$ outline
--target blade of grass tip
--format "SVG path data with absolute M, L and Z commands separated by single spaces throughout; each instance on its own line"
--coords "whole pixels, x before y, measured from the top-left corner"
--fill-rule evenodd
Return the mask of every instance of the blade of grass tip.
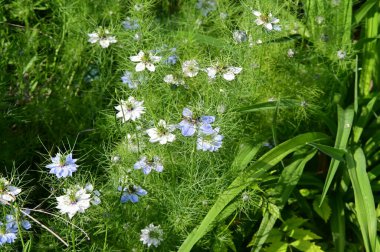
M 354 23 L 355 25 L 359 25 L 362 20 L 366 17 L 371 10 L 371 9 L 375 7 L 375 6 L 378 1 L 379 0 L 367 0 L 366 2 L 362 4 L 360 8 L 355 12 L 354 17 Z
M 354 111 L 351 105 L 344 111 L 338 104 L 338 125 L 337 134 L 334 147 L 340 149 L 346 149 L 347 144 L 350 134 L 353 120 L 354 116 Z M 339 165 L 340 161 L 336 159 L 332 159 L 330 163 L 328 172 L 322 194 L 320 205 L 321 206 L 329 188 L 330 188 L 332 182 Z
M 365 107 L 363 106 L 360 116 L 357 122 L 353 128 L 353 138 L 355 143 L 358 143 L 359 141 L 364 128 L 372 115 L 372 111 L 376 102 L 378 97 L 376 96 L 371 99 Z
M 341 149 L 339 149 L 325 145 L 314 143 L 309 143 L 309 145 L 314 147 L 318 149 L 320 151 L 324 153 L 334 159 L 341 161 L 345 161 L 344 156 L 346 153 L 346 151 Z
M 347 163 L 348 171 L 354 192 L 355 202 L 356 216 L 359 223 L 360 228 L 364 244 L 367 251 L 373 252 L 377 251 L 377 223 L 376 208 L 372 191 L 370 183 L 366 169 L 366 162 L 364 153 L 361 148 L 357 148 L 352 155 L 352 153 L 349 153 L 346 155 L 347 159 Z
M 197 241 L 203 237 L 209 229 L 209 226 L 216 220 L 218 216 L 229 203 L 251 183 L 259 178 L 275 165 L 276 165 L 284 158 L 291 153 L 295 151 L 309 142 L 327 142 L 330 138 L 322 133 L 312 132 L 299 135 L 289 140 L 282 143 L 265 154 L 237 177 L 224 192 L 220 194 L 216 201 L 198 227 L 194 228 L 192 232 L 187 237 L 178 250 L 179 252 L 190 251 Z
M 281 174 L 279 179 L 278 184 L 275 189 L 276 192 L 280 192 L 278 199 L 277 199 L 279 203 L 277 205 L 280 210 L 284 207 L 293 190 L 298 183 L 302 175 L 304 168 L 306 164 L 318 151 L 314 150 L 309 153 L 306 156 L 305 153 L 299 153 L 295 156 L 295 160 L 291 164 L 284 168 Z M 275 223 L 278 217 L 278 216 L 272 214 L 268 211 L 266 211 L 261 222 L 259 229 L 254 235 L 251 241 L 248 246 L 252 246 L 251 250 L 256 252 L 260 251 Z

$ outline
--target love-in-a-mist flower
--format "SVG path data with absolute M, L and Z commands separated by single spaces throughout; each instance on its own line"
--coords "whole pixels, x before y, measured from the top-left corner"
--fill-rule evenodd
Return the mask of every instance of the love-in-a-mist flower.
M 106 48 L 110 46 L 110 44 L 116 43 L 117 41 L 115 37 L 116 36 L 111 36 L 109 31 L 108 29 L 104 29 L 101 27 L 100 27 L 97 32 L 92 33 L 88 34 L 89 38 L 88 42 L 93 43 L 97 43 L 98 41 L 102 48 Z
M 99 205 L 101 202 L 100 195 L 101 195 L 99 191 L 98 190 L 94 190 L 94 188 L 92 184 L 91 183 L 87 183 L 85 186 L 85 190 L 89 193 L 94 195 L 92 195 L 91 203 L 94 205 Z
M 161 144 L 165 144 L 169 142 L 173 142 L 176 138 L 174 134 L 170 133 L 175 130 L 175 126 L 173 125 L 168 125 L 165 121 L 161 119 L 157 125 L 157 127 L 146 130 L 146 132 L 149 136 L 150 138 L 150 142 L 155 143 L 153 142 L 158 142 Z
M 178 86 L 183 85 L 185 85 L 185 82 L 181 79 L 180 79 L 177 77 L 171 74 L 164 76 L 164 82 L 170 84 Z
M 148 174 L 153 170 L 157 171 L 158 172 L 162 172 L 164 167 L 163 166 L 159 157 L 158 156 L 154 156 L 152 159 L 148 160 L 149 159 L 145 156 L 143 156 L 139 161 L 134 164 L 134 169 L 140 169 L 142 170 L 144 174 Z
M 223 136 L 219 134 L 219 128 L 212 129 L 211 125 L 201 125 L 200 130 L 197 141 L 197 150 L 200 150 L 214 152 L 218 150 L 222 145 Z
M 64 178 L 70 176 L 72 176 L 72 173 L 76 171 L 78 166 L 78 165 L 74 163 L 78 160 L 72 158 L 72 152 L 67 155 L 63 155 L 59 153 L 57 153 L 55 157 L 51 157 L 51 159 L 52 163 L 45 166 L 46 168 L 50 169 L 50 174 L 54 174 L 59 178 Z
M 163 57 L 154 55 L 150 52 L 149 52 L 147 56 L 146 53 L 142 51 L 141 51 L 135 56 L 131 56 L 130 59 L 133 62 L 138 62 L 135 68 L 136 71 L 138 72 L 143 71 L 146 69 L 150 71 L 150 72 L 154 72 L 155 71 L 155 67 L 154 63 L 158 63 L 161 59 Z
M 216 78 L 217 74 L 220 74 L 225 80 L 230 81 L 234 80 L 235 79 L 235 75 L 240 73 L 242 70 L 242 68 L 240 67 L 232 67 L 234 66 L 226 67 L 221 66 L 218 64 L 214 65 L 216 66 L 212 66 L 205 69 L 209 78 L 213 79 Z
M 199 70 L 200 70 L 199 65 L 197 61 L 193 59 L 194 60 L 188 60 L 184 62 L 183 61 L 182 68 L 184 76 L 189 77 L 194 77 L 198 74 Z
M 177 125 L 180 129 L 183 136 L 193 136 L 196 131 L 197 127 L 204 125 L 208 125 L 214 122 L 216 117 L 212 116 L 208 116 L 194 117 L 193 112 L 188 108 L 184 108 L 182 113 L 183 117 L 183 120 Z
M 153 245 L 153 246 L 158 247 L 158 246 L 161 242 L 163 239 L 163 231 L 160 226 L 161 225 L 156 226 L 153 224 L 149 224 L 148 226 L 141 230 L 140 241 L 142 241 L 144 245 L 146 245 L 149 247 Z
M 131 17 L 127 17 L 122 23 L 123 27 L 127 30 L 135 30 L 139 28 L 138 20 L 130 18 Z
M 241 43 L 246 41 L 248 37 L 246 32 L 244 31 L 239 30 L 235 30 L 233 33 L 233 38 L 237 43 Z
M 136 101 L 134 97 L 130 96 L 127 101 L 123 100 L 121 100 L 120 105 L 114 107 L 118 111 L 116 115 L 116 118 L 121 118 L 121 121 L 124 123 L 130 120 L 135 121 L 139 118 L 140 118 L 143 113 L 145 113 L 145 108 L 141 105 L 143 105 L 143 101 Z
M 272 17 L 274 16 L 270 13 L 268 14 L 264 14 L 256 10 L 253 10 L 252 13 L 257 17 L 255 21 L 255 22 L 258 26 L 262 26 L 269 31 L 275 30 L 276 31 L 281 31 L 281 27 L 278 24 L 280 20 L 278 18 Z
M 6 220 L 6 227 L 9 232 L 17 233 L 18 232 L 18 228 L 19 226 L 15 217 L 13 213 L 11 214 L 7 214 L 5 218 Z M 24 210 L 22 215 L 19 221 L 20 221 L 21 227 L 26 230 L 29 230 L 31 227 L 31 223 L 27 220 L 25 218 L 25 214 L 30 214 L 30 210 L 29 209 L 25 209 L 27 210 Z
M 21 189 L 11 185 L 9 181 L 3 177 L 0 177 L 0 205 L 5 204 L 10 202 L 14 202 L 16 199 L 16 195 L 18 195 L 21 191 Z
M 122 83 L 127 84 L 129 88 L 134 89 L 135 89 L 141 84 L 145 81 L 144 75 L 140 74 L 139 73 L 137 77 L 136 74 L 138 73 L 133 73 L 129 71 L 125 71 L 123 76 L 121 77 Z
M 9 244 L 14 242 L 16 240 L 17 236 L 17 229 L 16 232 L 12 232 L 15 230 L 10 230 L 7 226 L 7 225 L 2 222 L 0 222 L 0 246 L 1 246 L 7 243 Z
M 207 16 L 209 12 L 216 10 L 217 6 L 217 2 L 214 0 L 198 0 L 198 2 L 196 4 L 196 8 L 200 10 L 203 16 Z
M 66 194 L 58 197 L 56 197 L 58 203 L 57 207 L 62 214 L 66 214 L 67 213 L 70 219 L 78 212 L 80 213 L 84 213 L 86 209 L 90 208 L 91 195 L 87 193 L 86 189 L 83 188 L 83 187 L 77 186 L 75 188 L 69 189 L 66 190 Z
M 346 55 L 346 52 L 342 50 L 338 50 L 340 51 L 337 51 L 337 55 L 338 59 L 342 60 L 345 59 Z
M 143 189 L 139 186 L 133 185 L 129 185 L 129 186 L 122 188 L 124 187 L 120 186 L 119 185 L 118 190 L 122 192 L 122 195 L 120 199 L 121 203 L 125 203 L 129 201 L 130 201 L 133 203 L 137 203 L 139 200 L 139 196 L 143 196 L 147 194 L 147 191 Z

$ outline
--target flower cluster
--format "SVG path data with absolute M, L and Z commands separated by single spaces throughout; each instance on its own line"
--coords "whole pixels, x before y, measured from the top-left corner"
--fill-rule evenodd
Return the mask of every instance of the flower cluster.
M 219 132 L 219 128 L 213 129 L 211 125 L 215 120 L 215 116 L 204 116 L 198 117 L 194 116 L 192 111 L 188 108 L 184 108 L 182 113 L 183 119 L 178 125 L 181 131 L 182 135 L 188 137 L 193 136 L 198 129 L 197 149 L 200 150 L 213 152 L 218 150 L 222 144 L 223 136 L 218 134 Z
M 21 191 L 21 189 L 11 185 L 9 181 L 6 178 L 0 177 L 0 205 L 5 204 L 10 202 L 14 202 L 16 199 L 16 195 L 18 195 Z
M 72 152 L 67 155 L 62 155 L 61 153 L 57 153 L 55 157 L 51 157 L 51 159 L 52 163 L 47 165 L 46 164 L 46 168 L 50 169 L 50 174 L 54 174 L 59 178 L 64 178 L 70 176 L 72 176 L 72 173 L 76 171 L 78 166 L 78 165 L 74 163 L 78 160 L 72 158 Z
M 13 243 L 17 237 L 18 231 L 19 233 L 18 226 L 19 226 L 15 217 L 11 214 L 7 214 L 5 217 L 5 223 L 4 223 L 0 221 L 0 246 L 1 246 L 7 243 Z M 20 223 L 23 228 L 23 229 L 28 230 L 32 227 L 29 221 L 25 220 L 21 220 L 21 223 Z M 28 214 L 29 214 L 30 211 L 24 211 Z

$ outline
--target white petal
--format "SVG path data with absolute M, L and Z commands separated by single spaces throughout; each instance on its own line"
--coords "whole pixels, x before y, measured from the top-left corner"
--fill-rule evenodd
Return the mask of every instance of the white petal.
M 260 19 L 256 19 L 255 22 L 257 25 L 263 25 L 265 22 L 264 21 Z
M 155 70 L 155 66 L 151 63 L 147 62 L 149 63 L 146 63 L 146 67 L 149 71 L 154 72 Z
M 151 55 L 150 58 L 150 60 L 154 63 L 156 63 L 160 61 L 162 57 L 160 56 L 155 56 Z
M 206 71 L 208 75 L 208 77 L 213 78 L 217 77 L 216 76 L 217 70 L 215 67 L 210 67 L 206 68 Z
M 272 30 L 273 28 L 271 23 L 267 23 L 263 25 L 265 26 L 265 28 L 269 30 Z
M 140 62 L 144 56 L 145 55 L 143 51 L 141 51 L 137 54 L 139 55 L 133 56 L 131 56 L 130 59 L 132 62 Z
M 167 75 L 164 77 L 164 82 L 171 84 L 175 83 L 174 82 L 174 76 L 171 74 Z
M 109 42 L 112 43 L 116 43 L 117 41 L 115 37 L 113 36 L 109 36 L 111 37 L 108 37 Z
M 261 12 L 254 10 L 253 9 L 252 14 L 258 17 L 262 16 L 261 15 Z
M 223 78 L 228 81 L 231 81 L 235 79 L 235 74 L 232 72 L 227 72 L 223 74 Z
M 91 33 L 87 35 L 89 36 L 89 38 L 88 42 L 92 43 L 96 43 L 99 39 L 99 37 L 97 33 Z
M 138 72 L 145 70 L 145 66 L 146 67 L 144 63 L 142 62 L 141 62 L 137 64 L 135 69 L 137 73 Z
M 228 67 L 228 71 L 229 71 L 235 74 L 239 74 L 242 70 L 242 68 L 240 67 Z
M 109 47 L 110 43 L 111 42 L 107 39 L 100 39 L 99 44 L 100 44 L 102 48 L 106 48 Z

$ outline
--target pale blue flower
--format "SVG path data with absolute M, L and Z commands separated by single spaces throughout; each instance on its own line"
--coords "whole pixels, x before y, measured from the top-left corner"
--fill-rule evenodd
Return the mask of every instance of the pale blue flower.
M 197 150 L 200 150 L 214 152 L 218 150 L 221 146 L 222 144 L 223 136 L 218 134 L 219 132 L 219 128 L 212 129 L 211 125 L 201 125 L 199 135 L 197 141 Z
M 14 242 L 17 237 L 16 238 L 17 231 L 16 229 L 16 232 L 12 232 L 12 230 L 9 230 L 6 225 L 4 225 L 1 221 L 0 224 L 0 246 L 1 246 L 7 243 L 9 244 Z
M 178 127 L 179 127 L 183 136 L 193 136 L 196 131 L 196 128 L 203 125 L 209 125 L 215 121 L 215 117 L 213 116 L 202 116 L 198 118 L 194 118 L 193 113 L 189 108 L 184 108 L 182 113 L 183 117 L 183 120 L 179 123 Z
M 176 64 L 178 60 L 178 56 L 174 54 L 172 55 L 171 55 L 163 62 L 166 64 L 170 65 L 174 65 Z
M 125 203 L 129 201 L 130 201 L 133 203 L 137 203 L 139 199 L 139 196 L 143 196 L 147 194 L 147 191 L 138 186 L 133 185 L 130 185 L 130 186 L 122 188 L 120 185 L 118 188 L 118 190 L 123 192 L 120 201 L 122 202 L 120 203 Z
M 132 19 L 129 17 L 127 17 L 125 21 L 122 22 L 123 27 L 127 30 L 135 30 L 139 28 L 138 20 L 134 19 Z
M 56 156 L 51 158 L 52 162 L 52 163 L 47 165 L 46 168 L 50 169 L 50 174 L 54 174 L 59 178 L 63 177 L 72 176 L 72 173 L 76 171 L 78 166 L 78 165 L 74 163 L 78 160 L 72 158 L 72 153 L 69 153 L 69 154 L 65 156 L 60 154 L 61 153 L 57 153 Z
M 197 5 L 196 3 L 196 8 L 200 10 L 203 16 L 207 16 L 209 12 L 216 10 L 217 6 L 217 4 L 215 0 L 198 0 Z
M 163 166 L 161 162 L 159 157 L 155 156 L 154 156 L 152 160 L 148 160 L 147 157 L 143 156 L 139 161 L 134 164 L 134 169 L 142 169 L 143 173 L 145 174 L 149 174 L 152 170 L 156 170 L 158 172 L 162 172 L 164 167 Z
M 139 74 L 136 78 L 136 74 L 133 73 L 129 71 L 125 71 L 123 76 L 121 78 L 123 84 L 128 84 L 128 87 L 132 89 L 135 89 L 141 84 L 145 81 L 145 77 L 141 74 Z

